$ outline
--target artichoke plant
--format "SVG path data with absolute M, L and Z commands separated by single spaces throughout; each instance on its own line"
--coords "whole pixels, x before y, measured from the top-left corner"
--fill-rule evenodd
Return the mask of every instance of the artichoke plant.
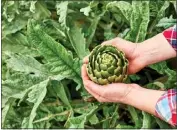
M 128 74 L 127 76 L 128 61 L 125 57 L 125 54 L 121 51 L 119 50 L 115 47 L 111 45 L 98 45 L 98 46 L 94 48 L 90 54 L 89 58 L 89 62 L 87 65 L 87 73 L 90 79 L 94 82 L 101 85 L 105 85 L 107 84 L 121 82 L 125 82 L 127 78 Z

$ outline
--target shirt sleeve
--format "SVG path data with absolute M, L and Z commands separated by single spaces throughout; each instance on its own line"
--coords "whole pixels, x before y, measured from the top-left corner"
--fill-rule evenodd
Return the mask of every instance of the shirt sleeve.
M 177 89 L 171 89 L 167 91 L 166 91 L 159 99 L 156 104 L 155 110 L 156 116 L 172 125 L 173 126 L 175 126 L 173 127 L 177 126 L 177 111 L 176 107 L 177 101 Z
M 176 52 L 177 50 L 177 38 L 176 40 L 177 36 L 177 27 L 175 24 L 174 26 L 169 28 L 162 32 L 164 36 L 170 44 L 175 50 Z

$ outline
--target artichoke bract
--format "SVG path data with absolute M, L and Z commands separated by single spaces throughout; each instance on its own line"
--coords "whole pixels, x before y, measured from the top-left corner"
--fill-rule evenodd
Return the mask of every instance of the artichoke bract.
M 121 51 L 119 50 L 115 47 L 111 45 L 97 45 L 92 51 L 89 56 L 89 62 L 87 65 L 87 73 L 90 79 L 94 82 L 101 85 L 105 85 L 107 84 L 121 82 L 125 82 L 127 78 L 128 74 L 127 76 L 128 61 L 125 57 L 125 54 Z

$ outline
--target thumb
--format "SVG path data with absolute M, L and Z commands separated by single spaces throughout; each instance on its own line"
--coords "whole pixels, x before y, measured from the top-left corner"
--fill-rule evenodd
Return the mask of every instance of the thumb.
M 89 60 L 89 55 L 85 57 L 84 56 L 83 63 L 84 64 L 88 64 Z
M 134 57 L 134 53 L 137 48 L 138 44 L 134 43 L 131 42 L 117 37 L 118 38 L 115 38 L 111 40 L 103 42 L 102 45 L 110 45 L 114 46 L 118 49 L 124 52 L 127 58 L 131 58 L 130 59 Z

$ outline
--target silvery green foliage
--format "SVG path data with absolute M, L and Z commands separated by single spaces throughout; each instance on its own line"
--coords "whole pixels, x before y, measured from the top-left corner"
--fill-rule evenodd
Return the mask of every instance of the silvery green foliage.
M 41 128 L 45 129 L 50 128 L 56 129 L 63 128 L 147 128 L 171 128 L 167 123 L 133 107 L 115 103 L 99 103 L 85 90 L 83 85 L 80 71 L 83 57 L 87 56 L 95 47 L 100 45 L 104 41 L 120 36 L 124 39 L 139 43 L 163 31 L 164 29 L 173 25 L 176 18 L 176 13 L 175 8 L 169 8 L 175 6 L 174 2 L 166 1 L 99 1 L 51 1 L 2 1 L 2 93 L 2 128 Z M 139 74 L 129 76 L 128 81 L 136 83 L 152 89 L 168 89 L 176 86 L 176 73 L 173 68 L 168 65 L 169 61 L 165 61 L 150 66 Z M 120 64 L 121 68 L 119 72 L 124 75 L 126 64 Z M 127 63 L 124 59 L 123 53 L 117 52 L 123 60 L 123 62 Z M 114 55 L 110 48 L 111 55 Z M 113 58 L 111 57 L 108 62 Z M 117 69 L 115 65 L 114 69 Z

